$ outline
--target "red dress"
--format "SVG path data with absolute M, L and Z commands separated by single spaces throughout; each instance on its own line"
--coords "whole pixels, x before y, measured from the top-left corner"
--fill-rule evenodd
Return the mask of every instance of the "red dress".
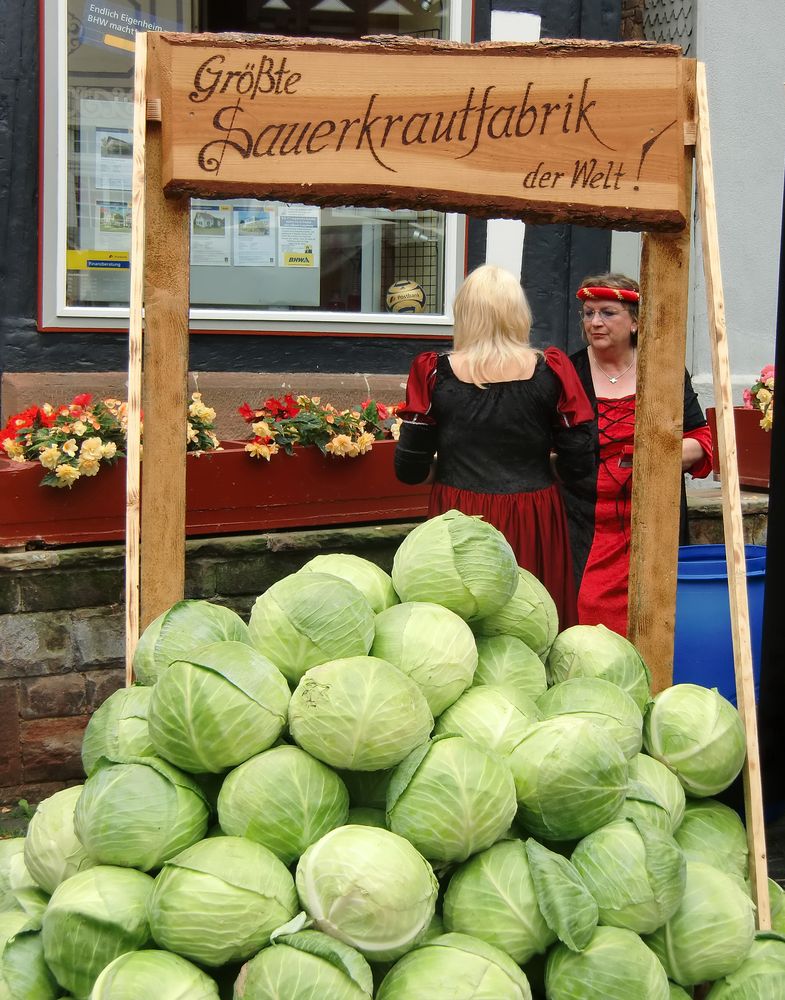
M 556 605 L 561 629 L 577 623 L 576 591 L 563 498 L 551 468 L 551 452 L 555 453 L 556 468 L 561 479 L 582 478 L 596 461 L 594 412 L 568 358 L 556 348 L 548 348 L 538 359 L 531 379 L 488 384 L 484 389 L 457 379 L 447 357 L 430 352 L 417 357 L 410 372 L 400 443 L 396 453 L 396 470 L 404 481 L 415 482 L 425 478 L 435 451 L 437 468 L 428 511 L 432 517 L 452 509 L 481 516 L 503 533 L 515 552 L 518 564 L 538 577 L 550 593 Z
M 632 446 L 634 434 L 635 395 L 615 399 L 597 399 L 599 439 L 599 464 L 597 475 L 594 535 L 582 579 L 578 599 L 578 616 L 581 624 L 602 624 L 622 635 L 627 633 L 627 596 L 628 592 L 632 467 L 624 448 Z
M 597 475 L 593 535 L 578 594 L 578 615 L 580 623 L 590 625 L 602 624 L 623 636 L 627 634 L 628 614 L 629 553 L 631 530 L 632 488 L 632 453 L 635 417 L 635 395 L 612 399 L 596 398 L 599 439 L 599 464 Z M 711 440 L 709 428 L 704 426 L 685 431 L 684 436 L 698 440 L 704 450 L 704 456 L 690 471 L 694 478 L 705 477 L 711 469 Z

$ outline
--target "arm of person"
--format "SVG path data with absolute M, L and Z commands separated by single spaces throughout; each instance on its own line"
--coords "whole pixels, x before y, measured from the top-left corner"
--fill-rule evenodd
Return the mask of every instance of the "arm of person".
M 550 347 L 544 352 L 546 363 L 560 381 L 561 389 L 553 441 L 554 456 L 552 460 L 554 471 L 558 479 L 566 485 L 571 485 L 595 473 L 598 460 L 597 424 L 594 411 L 579 377 L 571 361 L 558 349 Z
M 399 481 L 412 485 L 425 482 L 432 482 L 434 474 L 433 463 L 436 447 L 437 432 L 433 418 L 430 413 L 432 392 L 435 379 L 438 356 L 435 352 L 423 352 L 414 359 L 408 376 L 405 405 L 398 411 L 403 421 L 400 428 L 400 434 L 394 456 L 394 470 Z
M 429 483 L 433 481 L 434 471 L 434 458 L 436 447 L 436 429 L 435 425 L 405 421 L 401 425 L 399 437 L 394 456 L 394 467 L 397 480 L 407 484 Z
M 706 478 L 712 470 L 713 444 L 710 430 L 691 382 L 690 374 L 685 369 L 684 400 L 684 431 L 682 443 L 682 470 L 688 473 L 694 478 Z

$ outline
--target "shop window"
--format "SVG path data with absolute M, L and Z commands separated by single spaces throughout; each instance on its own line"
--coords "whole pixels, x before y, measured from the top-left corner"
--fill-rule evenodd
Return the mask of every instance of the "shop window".
M 134 30 L 227 31 L 346 38 L 392 33 L 435 38 L 467 37 L 456 0 L 125 0 L 46 0 L 44 7 L 41 262 L 41 328 L 122 329 L 127 316 L 130 276 L 133 54 Z M 191 312 L 193 329 L 260 331 L 354 332 L 399 333 L 440 333 L 448 320 L 445 307 L 462 272 L 463 217 L 439 212 L 353 207 L 322 208 L 248 199 L 193 199 L 191 203 Z

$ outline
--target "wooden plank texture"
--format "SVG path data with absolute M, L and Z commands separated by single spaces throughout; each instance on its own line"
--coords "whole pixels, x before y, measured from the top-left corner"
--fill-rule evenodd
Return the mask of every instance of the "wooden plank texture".
M 147 46 L 145 33 L 136 39 L 133 135 L 132 212 L 132 241 L 130 259 L 130 290 L 126 483 L 125 546 L 125 652 L 126 686 L 133 682 L 133 658 L 139 635 L 140 501 L 142 355 L 143 343 L 145 171 Z
M 148 123 L 146 164 L 145 315 L 143 404 L 144 418 L 144 452 L 141 514 L 140 624 L 142 628 L 184 595 L 185 571 L 186 456 L 189 290 L 189 199 L 164 197 L 161 170 L 162 159 L 160 125 Z M 147 38 L 150 60 L 146 90 L 150 98 L 160 86 L 159 72 L 165 72 L 156 56 L 160 39 L 153 33 Z
M 540 222 L 571 221 L 606 227 L 679 231 L 688 215 L 683 182 L 683 128 L 679 48 L 638 42 L 615 44 L 592 42 L 466 44 L 392 37 L 362 42 L 258 36 L 164 34 L 157 39 L 168 70 L 161 92 L 164 151 L 164 183 L 168 192 L 267 198 L 327 205 L 355 204 L 438 208 L 494 217 L 515 217 Z
M 752 655 L 744 541 L 736 447 L 731 378 L 716 212 L 705 65 L 699 62 L 697 75 L 698 137 L 696 152 L 699 213 L 711 344 L 717 439 L 722 492 L 723 526 L 726 552 L 733 652 L 738 708 L 745 728 L 747 752 L 743 773 L 746 823 L 750 861 L 750 878 L 757 909 L 758 929 L 770 929 L 771 921 L 767 882 L 768 876 Z
M 690 232 L 688 227 L 677 236 L 644 234 L 641 267 L 640 333 L 638 347 L 629 594 L 628 638 L 635 644 L 651 670 L 655 693 L 672 684 L 681 469 L 681 445 L 683 418 L 683 393 L 689 284 Z M 694 102 L 694 61 L 683 60 L 686 117 L 692 117 Z M 692 149 L 683 150 L 685 195 L 692 188 Z

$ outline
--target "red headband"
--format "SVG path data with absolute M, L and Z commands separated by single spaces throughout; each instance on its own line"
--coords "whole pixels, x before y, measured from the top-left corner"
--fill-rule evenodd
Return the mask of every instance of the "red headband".
M 613 288 L 602 286 L 581 287 L 577 292 L 576 296 L 579 300 L 584 301 L 590 299 L 611 300 L 616 299 L 622 301 L 638 303 L 640 299 L 640 293 L 634 290 L 621 288 Z

